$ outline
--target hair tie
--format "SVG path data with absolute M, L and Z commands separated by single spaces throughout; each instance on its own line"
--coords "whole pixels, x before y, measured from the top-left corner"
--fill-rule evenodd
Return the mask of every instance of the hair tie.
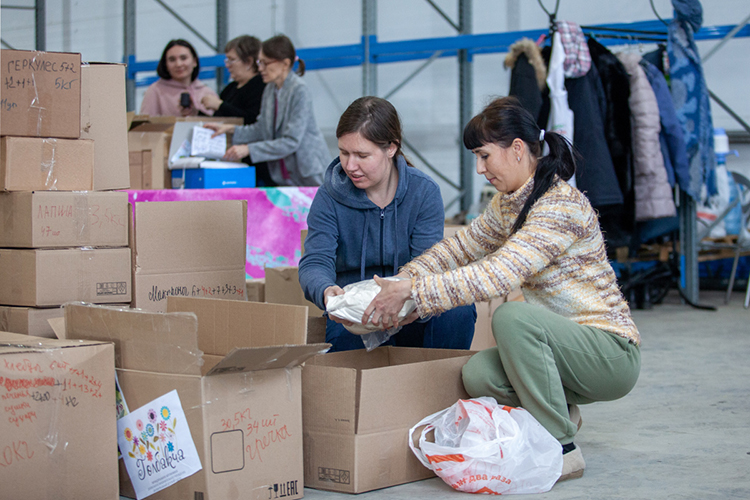
M 543 129 L 541 129 L 539 137 L 539 140 L 540 142 L 544 141 L 545 134 L 545 130 Z
M 299 57 L 297 56 L 295 56 L 295 62 L 299 61 Z

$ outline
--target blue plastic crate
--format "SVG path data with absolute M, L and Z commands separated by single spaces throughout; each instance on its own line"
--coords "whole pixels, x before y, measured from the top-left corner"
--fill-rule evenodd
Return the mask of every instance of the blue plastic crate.
M 172 170 L 172 188 L 197 189 L 232 188 L 251 188 L 256 187 L 256 176 L 255 167 L 250 166 L 248 167 L 223 169 L 208 169 L 204 168 L 190 169 L 180 169 Z

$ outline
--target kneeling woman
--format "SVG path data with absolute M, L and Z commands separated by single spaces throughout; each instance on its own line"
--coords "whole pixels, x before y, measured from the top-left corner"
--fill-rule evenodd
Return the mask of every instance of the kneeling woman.
M 401 151 L 401 124 L 396 110 L 388 101 L 375 97 L 362 97 L 353 102 L 341 117 L 336 130 L 340 154 L 326 170 L 324 183 L 317 192 L 308 215 L 308 233 L 305 243 L 305 253 L 299 264 L 299 278 L 306 297 L 322 309 L 330 296 L 343 294 L 342 286 L 378 276 L 396 275 L 399 268 L 441 239 L 444 228 L 444 210 L 439 188 L 432 179 L 409 164 Z M 469 349 L 473 337 L 476 312 L 472 304 L 426 320 L 407 325 L 390 340 L 400 346 Z M 348 332 L 343 325 L 328 318 L 325 341 L 333 344 L 332 350 L 350 350 L 364 348 L 363 339 Z
M 565 182 L 573 175 L 575 167 L 567 141 L 557 134 L 540 131 L 531 115 L 512 98 L 497 99 L 466 125 L 463 144 L 477 156 L 476 168 L 499 192 L 482 215 L 454 237 L 443 240 L 403 267 L 402 272 L 412 280 L 393 282 L 381 281 L 382 290 L 365 312 L 363 319 L 390 326 L 407 298 L 415 299 L 418 315 L 425 317 L 467 304 L 502 296 L 521 286 L 527 303 L 509 302 L 497 308 L 491 325 L 498 347 L 483 351 L 472 357 L 463 370 L 464 386 L 472 397 L 491 396 L 504 405 L 525 407 L 563 446 L 563 479 L 581 477 L 586 463 L 573 441 L 581 418 L 575 405 L 621 398 L 634 387 L 640 371 L 640 337 L 608 261 L 596 214 L 583 194 Z M 549 146 L 549 155 L 541 157 L 543 141 Z

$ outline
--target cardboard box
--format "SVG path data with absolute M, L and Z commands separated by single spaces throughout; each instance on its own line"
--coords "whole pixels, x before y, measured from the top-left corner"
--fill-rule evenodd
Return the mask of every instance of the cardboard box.
M 266 302 L 272 303 L 307 306 L 309 316 L 314 317 L 322 316 L 324 312 L 311 302 L 305 299 L 298 277 L 298 267 L 294 266 L 282 266 L 278 267 L 265 267 L 265 286 Z
M 48 322 L 49 319 L 62 318 L 64 314 L 62 307 L 44 308 L 14 307 L 7 306 L 0 306 L 0 331 L 8 332 L 39 337 L 52 338 L 57 338 L 52 328 Z
M 66 191 L 87 191 L 94 189 L 94 143 L 90 140 L 77 140 L 48 138 L 2 137 L 0 141 L 0 190 L 11 191 L 51 190 Z
M 477 311 L 477 318 L 475 326 L 475 332 L 470 349 L 473 351 L 477 351 L 495 347 L 497 346 L 492 330 L 492 320 L 495 310 L 504 303 L 510 301 L 524 301 L 524 296 L 520 289 L 512 290 L 508 296 L 494 299 L 488 302 L 483 302 L 475 303 Z
M 240 300 L 246 300 L 245 265 L 247 202 L 243 200 L 220 201 L 152 202 L 135 204 L 135 211 L 132 246 L 134 254 L 133 282 L 134 296 L 133 306 L 151 311 L 165 311 L 167 296 L 207 297 Z
M 94 140 L 95 153 L 94 190 L 103 190 L 126 189 L 130 187 L 130 176 L 128 162 L 128 129 L 126 112 L 125 65 L 121 64 L 91 62 L 83 64 L 81 68 L 81 138 Z
M 59 306 L 70 301 L 83 301 L 95 303 L 118 303 L 129 302 L 131 295 L 130 248 L 113 248 L 111 249 L 0 249 L 0 304 L 19 306 Z
M 131 188 L 136 189 L 169 189 L 171 185 L 171 175 L 167 167 L 169 147 L 172 135 L 173 124 L 144 123 L 135 127 L 128 132 L 128 148 L 131 153 L 135 152 L 142 153 L 150 150 L 150 165 L 143 159 L 142 171 L 140 175 L 141 181 L 141 187 L 137 187 L 134 183 L 134 176 L 131 168 Z
M 408 430 L 426 416 L 449 407 L 459 399 L 466 398 L 460 371 L 472 355 L 470 351 L 392 347 L 381 347 L 368 353 L 364 350 L 331 353 L 309 359 L 304 367 L 302 380 L 305 465 L 305 487 L 351 493 L 358 493 L 423 479 L 433 476 L 413 455 L 408 445 Z
M 125 401 L 130 408 L 137 408 L 170 391 L 177 389 L 203 469 L 199 472 L 153 495 L 149 499 L 237 498 L 262 499 L 281 497 L 295 499 L 303 496 L 303 475 L 301 397 L 301 362 L 329 346 L 289 345 L 283 344 L 304 344 L 306 312 L 296 307 L 210 299 L 172 298 L 168 302 L 169 310 L 186 312 L 155 313 L 143 311 L 120 311 L 105 307 L 78 305 L 65 306 L 68 337 L 106 340 L 115 342 L 117 372 Z M 121 495 L 132 495 L 129 478 L 121 475 Z
M 327 318 L 322 316 L 320 317 L 308 317 L 308 330 L 307 343 L 311 344 L 318 343 L 322 343 L 326 341 L 326 330 Z
M 114 383 L 114 346 L 110 343 L 99 342 L 65 341 L 0 332 L 0 397 L 3 401 L 3 416 L 0 420 L 0 469 L 1 498 L 6 499 L 25 499 L 70 500 L 91 499 L 118 500 L 116 421 L 113 417 L 115 396 Z
M 246 293 L 248 301 L 257 302 L 265 302 L 265 281 L 264 277 L 259 279 L 246 279 Z
M 142 151 L 129 151 L 130 182 L 132 190 L 152 189 L 152 151 L 148 150 Z
M 171 171 L 171 186 L 175 189 L 209 189 L 232 188 L 254 188 L 256 185 L 256 178 L 255 167 L 251 166 L 244 166 L 239 168 L 200 168 L 176 169 Z
M 0 193 L 0 247 L 23 247 L 27 248 L 92 246 L 103 247 L 124 247 L 128 245 L 128 195 L 123 192 L 76 192 L 42 191 L 40 192 L 12 192 Z
M 2 70 L 2 97 L 0 107 L 0 135 L 7 136 L 49 137 L 77 139 L 80 133 L 81 86 L 81 58 L 79 54 L 32 51 L 2 50 L 0 54 L 0 66 Z

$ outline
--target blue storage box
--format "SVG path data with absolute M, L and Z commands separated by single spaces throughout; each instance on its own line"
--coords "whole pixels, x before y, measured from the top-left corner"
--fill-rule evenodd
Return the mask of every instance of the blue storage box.
M 256 187 L 256 178 L 255 167 L 251 166 L 240 168 L 224 168 L 210 169 L 206 168 L 184 169 L 178 169 L 172 170 L 172 187 L 176 189 L 184 188 L 189 189 L 239 188 L 251 188 Z

